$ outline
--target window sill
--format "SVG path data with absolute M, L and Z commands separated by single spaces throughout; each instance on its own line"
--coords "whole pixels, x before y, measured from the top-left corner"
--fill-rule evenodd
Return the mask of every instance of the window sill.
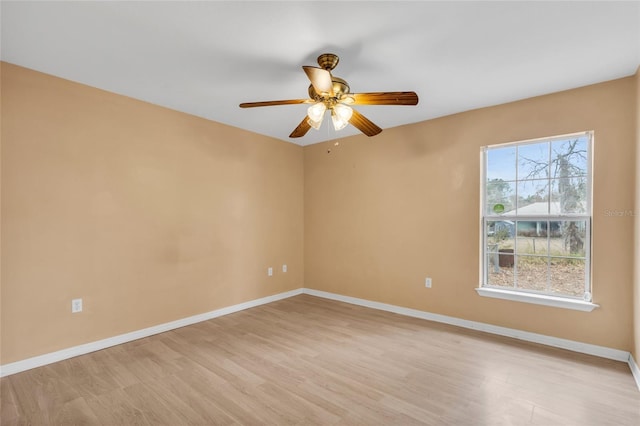
M 475 289 L 480 296 L 489 297 L 508 300 L 549 306 L 589 312 L 600 306 L 593 303 L 580 300 L 559 297 L 547 295 L 530 294 L 515 291 L 491 288 L 480 287 Z

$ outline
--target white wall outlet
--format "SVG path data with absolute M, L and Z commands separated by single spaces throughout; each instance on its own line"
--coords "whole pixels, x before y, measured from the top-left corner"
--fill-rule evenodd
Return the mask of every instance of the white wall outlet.
M 72 312 L 73 313 L 77 313 L 82 312 L 83 308 L 83 302 L 81 298 L 79 299 L 73 299 L 71 304 Z
M 432 286 L 432 279 L 430 277 L 426 277 L 428 278 L 425 278 L 425 287 L 427 288 L 431 288 Z
M 284 264 L 282 266 L 282 272 L 285 273 L 287 272 L 287 266 L 288 265 Z
M 272 276 L 273 274 L 273 269 L 274 268 L 270 267 L 268 269 L 268 276 Z

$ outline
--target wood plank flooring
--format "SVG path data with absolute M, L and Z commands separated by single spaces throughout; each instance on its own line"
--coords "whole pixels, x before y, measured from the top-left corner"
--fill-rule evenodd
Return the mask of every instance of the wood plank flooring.
M 640 424 L 640 394 L 626 364 L 346 304 L 302 295 L 53 364 L 0 379 L 1 402 L 0 424 L 5 425 L 249 425 L 275 424 L 322 425 L 636 425 Z

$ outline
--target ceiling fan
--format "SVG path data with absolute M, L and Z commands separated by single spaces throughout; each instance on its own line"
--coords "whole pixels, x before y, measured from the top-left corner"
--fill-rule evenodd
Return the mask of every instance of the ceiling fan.
M 324 53 L 317 58 L 320 68 L 312 66 L 302 66 L 311 83 L 308 89 L 309 99 L 297 99 L 242 103 L 238 106 L 242 108 L 297 104 L 311 104 L 305 117 L 288 137 L 295 138 L 304 136 L 310 128 L 319 129 L 326 111 L 330 111 L 333 125 L 335 130 L 341 130 L 349 123 L 368 136 L 374 136 L 380 133 L 382 129 L 351 107 L 351 105 L 417 105 L 419 96 L 414 92 L 387 92 L 351 93 L 348 83 L 343 79 L 333 76 L 330 72 L 338 65 L 339 59 L 337 55 L 330 53 Z

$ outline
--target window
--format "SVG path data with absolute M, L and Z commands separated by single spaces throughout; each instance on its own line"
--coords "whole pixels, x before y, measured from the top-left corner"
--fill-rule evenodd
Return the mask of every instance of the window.
M 588 310 L 596 306 L 591 303 L 590 270 L 592 132 L 484 147 L 482 158 L 482 282 L 479 291 L 481 295 Z

